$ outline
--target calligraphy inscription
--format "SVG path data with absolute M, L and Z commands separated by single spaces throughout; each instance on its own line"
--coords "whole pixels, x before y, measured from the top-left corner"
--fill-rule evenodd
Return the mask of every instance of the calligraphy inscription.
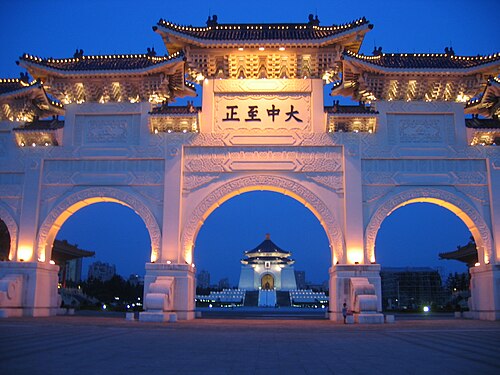
M 271 133 L 284 129 L 289 130 L 307 130 L 310 126 L 310 94 L 299 94 L 273 95 L 266 94 L 260 95 L 248 95 L 234 94 L 216 95 L 215 106 L 215 130 L 222 132 L 247 129 L 252 129 L 265 130 Z

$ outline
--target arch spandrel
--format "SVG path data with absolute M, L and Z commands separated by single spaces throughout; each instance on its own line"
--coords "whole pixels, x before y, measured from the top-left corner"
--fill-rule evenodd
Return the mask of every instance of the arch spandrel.
M 384 219 L 397 209 L 411 203 L 432 203 L 445 208 L 457 215 L 466 225 L 471 232 L 476 242 L 478 250 L 478 257 L 482 262 L 487 263 L 495 259 L 493 252 L 493 242 L 490 228 L 480 213 L 470 204 L 464 199 L 457 195 L 447 191 L 433 188 L 419 188 L 415 189 L 411 189 L 392 195 L 379 205 L 370 219 L 365 229 L 365 247 L 368 259 L 375 261 L 375 243 L 377 234 Z
M 67 196 L 59 201 L 50 211 L 43 221 L 38 232 L 37 249 L 37 255 L 39 260 L 46 261 L 46 254 L 50 255 L 50 249 L 58 231 L 67 218 L 80 209 L 93 203 L 110 202 L 121 204 L 133 210 L 144 222 L 150 236 L 151 242 L 151 260 L 154 261 L 159 258 L 161 243 L 161 231 L 157 221 L 149 207 L 140 199 L 134 195 L 126 191 L 114 188 L 104 187 L 96 187 L 78 191 Z
M 10 240 L 9 259 L 14 259 L 15 254 L 14 253 L 17 246 L 18 229 L 18 225 L 16 221 L 9 211 L 9 210 L 0 205 L 0 219 L 4 222 L 7 227 L 10 236 Z
M 326 204 L 313 192 L 298 182 L 291 179 L 278 176 L 266 175 L 254 175 L 252 176 L 242 177 L 231 180 L 225 183 L 208 194 L 189 215 L 182 232 L 181 241 L 181 248 L 185 259 L 189 262 L 192 258 L 192 254 L 196 237 L 206 218 L 221 204 L 236 195 L 247 192 L 261 190 L 265 190 L 277 192 L 291 197 L 304 204 L 317 218 L 324 229 L 329 241 L 332 253 L 332 261 L 342 260 L 345 253 L 345 243 L 343 235 L 336 218 Z

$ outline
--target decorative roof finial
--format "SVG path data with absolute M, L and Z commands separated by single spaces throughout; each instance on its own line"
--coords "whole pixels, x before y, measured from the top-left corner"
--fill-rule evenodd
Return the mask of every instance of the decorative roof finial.
M 268 233 L 266 233 L 266 240 L 270 240 L 270 234 Z

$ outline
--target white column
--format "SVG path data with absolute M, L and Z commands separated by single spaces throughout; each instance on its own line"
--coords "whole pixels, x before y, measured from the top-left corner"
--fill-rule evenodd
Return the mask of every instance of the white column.
M 19 223 L 19 232 L 17 250 L 13 258 L 18 261 L 30 262 L 37 261 L 36 246 L 36 238 L 38 222 L 39 208 L 40 181 L 42 162 L 39 157 L 26 157 L 26 166 L 24 178 L 23 193 Z M 37 150 L 26 150 L 26 152 L 37 152 Z
M 193 259 L 184 259 L 183 249 L 180 248 L 180 231 L 181 215 L 182 193 L 182 165 L 183 153 L 182 144 L 178 143 L 169 143 L 168 140 L 166 146 L 165 167 L 164 190 L 163 221 L 162 236 L 162 244 L 160 260 L 163 263 L 169 261 L 173 263 L 184 263 L 184 261 L 191 263 Z
M 346 254 L 342 260 L 339 260 L 340 263 L 349 264 L 360 264 L 367 263 L 368 259 L 365 259 L 363 225 L 363 202 L 362 191 L 361 168 L 361 160 L 359 152 L 359 139 L 351 140 L 344 145 L 344 221 L 346 249 Z M 349 134 L 349 137 L 356 136 L 355 134 Z

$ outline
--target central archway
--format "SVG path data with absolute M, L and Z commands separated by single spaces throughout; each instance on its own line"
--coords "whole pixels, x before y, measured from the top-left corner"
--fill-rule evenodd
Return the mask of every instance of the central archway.
M 131 209 L 138 214 L 144 222 L 149 233 L 151 241 L 151 261 L 158 259 L 161 242 L 161 232 L 158 224 L 153 214 L 145 204 L 139 199 L 130 193 L 119 189 L 109 188 L 90 188 L 71 194 L 60 202 L 52 209 L 43 222 L 38 233 L 38 239 L 37 256 L 40 261 L 46 261 L 50 260 L 51 247 L 58 232 L 65 221 L 74 213 L 82 208 L 92 204 L 103 202 L 109 202 L 121 204 Z
M 345 252 L 345 242 L 340 228 L 335 217 L 325 203 L 313 192 L 294 180 L 278 176 L 268 175 L 256 175 L 233 179 L 225 183 L 207 195 L 189 216 L 182 234 L 182 246 L 184 258 L 188 263 L 192 263 L 194 244 L 198 233 L 206 218 L 220 205 L 229 199 L 235 196 L 246 192 L 262 190 L 277 192 L 292 197 L 306 206 L 317 218 L 324 229 L 329 241 L 332 254 L 332 264 L 343 259 Z

